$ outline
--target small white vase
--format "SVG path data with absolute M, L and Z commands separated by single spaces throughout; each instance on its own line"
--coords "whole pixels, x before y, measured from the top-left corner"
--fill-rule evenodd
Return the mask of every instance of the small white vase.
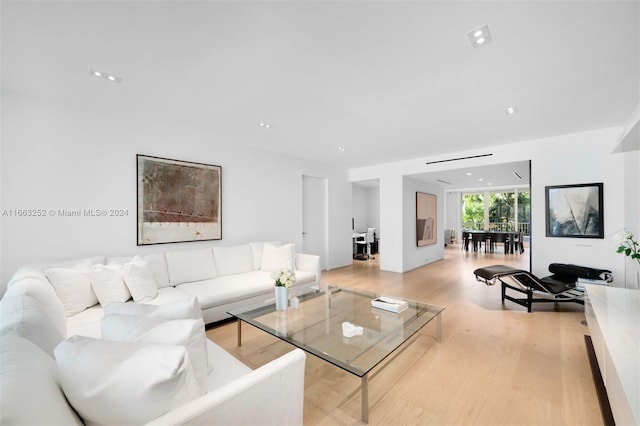
M 288 288 L 283 286 L 276 286 L 275 289 L 276 306 L 276 310 L 283 311 L 287 310 L 288 300 Z

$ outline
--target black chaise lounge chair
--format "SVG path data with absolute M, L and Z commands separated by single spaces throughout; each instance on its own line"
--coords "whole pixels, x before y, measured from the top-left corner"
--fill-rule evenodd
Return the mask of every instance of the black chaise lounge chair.
M 540 279 L 529 272 L 502 265 L 493 265 L 477 269 L 473 272 L 477 280 L 489 285 L 493 285 L 500 280 L 502 287 L 502 303 L 505 299 L 527 308 L 528 312 L 532 312 L 533 303 L 548 302 L 572 302 L 584 304 L 584 291 L 576 288 L 576 282 L 578 278 L 601 280 L 608 282 L 613 281 L 612 271 L 567 264 L 553 263 L 549 265 L 549 271 L 554 274 Z M 507 288 L 526 296 L 518 298 L 507 294 Z

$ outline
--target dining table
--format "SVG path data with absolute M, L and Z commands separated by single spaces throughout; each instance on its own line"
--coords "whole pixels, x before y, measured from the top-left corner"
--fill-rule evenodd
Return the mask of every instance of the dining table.
M 485 243 L 485 252 L 487 251 L 486 246 L 490 247 L 488 251 L 493 252 L 493 247 L 491 243 L 492 240 L 500 240 L 507 246 L 505 252 L 512 254 L 515 252 L 515 236 L 521 233 L 517 231 L 491 231 L 470 230 L 462 232 L 463 240 L 462 249 L 468 251 L 469 249 L 469 243 L 473 240 Z M 504 236 L 504 239 L 501 239 L 496 236 Z M 476 248 L 474 244 L 474 251 Z

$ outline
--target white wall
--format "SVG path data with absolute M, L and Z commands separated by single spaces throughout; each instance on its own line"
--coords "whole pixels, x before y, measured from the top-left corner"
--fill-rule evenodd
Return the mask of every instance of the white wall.
M 353 192 L 352 209 L 355 227 L 354 232 L 364 232 L 371 227 L 376 228 L 376 235 L 380 237 L 380 199 L 378 186 L 373 187 L 365 186 L 353 185 Z
M 373 187 L 367 189 L 367 199 L 368 221 L 368 227 L 372 227 L 376 229 L 376 237 L 379 238 L 381 234 L 380 223 L 380 198 L 379 194 L 380 192 L 378 187 Z
M 385 217 L 398 220 L 395 206 L 385 200 L 399 201 L 386 194 L 384 182 L 397 182 L 404 176 L 420 173 L 517 161 L 532 160 L 531 185 L 532 232 L 532 273 L 541 276 L 548 275 L 548 265 L 554 262 L 569 263 L 611 269 L 617 278 L 615 285 L 624 285 L 624 258 L 615 252 L 615 244 L 610 236 L 625 225 L 625 204 L 638 199 L 637 182 L 626 182 L 625 177 L 623 156 L 612 153 L 616 139 L 620 136 L 621 126 L 546 138 L 461 152 L 440 156 L 426 157 L 350 170 L 350 180 L 356 181 L 380 178 L 381 184 L 381 221 L 385 234 L 384 240 L 402 239 L 403 230 L 386 221 Z M 604 213 L 605 239 L 546 238 L 545 233 L 545 186 L 554 185 L 587 183 L 604 182 Z M 480 158 L 427 165 L 426 162 L 492 152 L 493 156 Z M 388 269 L 384 263 L 387 253 L 385 249 L 381 262 L 381 268 L 398 272 L 402 263 L 392 263 Z M 631 200 L 625 201 L 625 185 L 630 193 L 626 196 Z M 388 190 L 401 185 L 389 185 Z
M 456 233 L 456 239 L 459 243 L 461 237 L 462 211 L 462 193 L 450 191 L 445 193 L 445 229 L 455 229 Z
M 624 224 L 627 230 L 633 234 L 635 241 L 640 241 L 640 198 L 638 194 L 640 191 L 640 150 L 620 154 L 624 156 L 624 178 L 626 183 L 624 198 Z M 627 288 L 640 288 L 640 265 L 638 261 L 625 256 L 625 279 Z
M 353 232 L 365 232 L 368 226 L 369 220 L 368 199 L 369 193 L 367 188 L 361 186 L 353 185 L 352 191 L 352 216 L 354 223 L 354 227 Z
M 325 177 L 329 180 L 329 268 L 351 263 L 350 226 L 351 187 L 347 171 L 321 164 L 248 149 L 215 137 L 167 126 L 130 122 L 114 122 L 109 114 L 96 115 L 3 94 L 1 157 L 2 212 L 6 213 L 16 209 L 43 209 L 48 212 L 60 209 L 123 209 L 129 213 L 124 217 L 20 217 L 2 215 L 1 270 L 2 288 L 19 264 L 84 257 L 97 254 L 111 256 L 267 240 L 290 241 L 302 246 L 302 175 Z M 222 240 L 217 241 L 136 247 L 136 157 L 137 153 L 222 166 Z
M 406 177 L 404 178 L 403 199 L 403 245 L 404 249 L 403 266 L 403 271 L 407 271 L 444 258 L 444 205 L 445 201 L 443 188 L 425 182 Z M 416 225 L 416 192 L 422 192 L 436 195 L 437 199 L 437 241 L 435 244 L 419 247 L 417 246 Z
M 403 205 L 404 201 L 403 192 L 403 176 L 400 174 L 391 174 L 380 178 L 380 226 L 383 230 L 383 234 L 380 238 L 380 269 L 393 272 L 404 272 L 403 260 L 404 256 L 403 234 Z

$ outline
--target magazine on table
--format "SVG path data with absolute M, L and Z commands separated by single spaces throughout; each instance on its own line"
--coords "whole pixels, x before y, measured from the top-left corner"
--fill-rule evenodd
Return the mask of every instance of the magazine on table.
M 389 311 L 397 313 L 402 311 L 408 307 L 408 302 L 401 300 L 385 296 L 381 296 L 371 301 L 372 307 Z

